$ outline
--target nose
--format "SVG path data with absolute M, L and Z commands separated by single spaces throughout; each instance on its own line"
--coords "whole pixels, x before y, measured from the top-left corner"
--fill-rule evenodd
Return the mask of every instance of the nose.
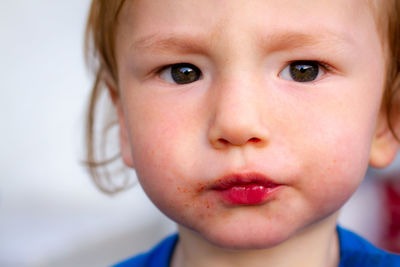
M 268 144 L 269 137 L 269 133 L 263 117 L 266 110 L 261 96 L 257 94 L 258 89 L 257 83 L 247 82 L 242 81 L 234 83 L 227 83 L 214 89 L 215 94 L 213 98 L 212 113 L 208 135 L 211 145 L 217 149 L 226 149 L 232 147 L 238 147 L 249 146 L 262 147 Z

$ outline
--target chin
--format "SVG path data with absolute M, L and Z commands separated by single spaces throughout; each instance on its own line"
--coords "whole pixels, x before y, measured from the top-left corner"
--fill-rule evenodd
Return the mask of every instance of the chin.
M 236 225 L 223 225 L 219 227 L 214 227 L 207 229 L 204 231 L 198 231 L 199 234 L 210 243 L 218 247 L 231 250 L 242 250 L 265 249 L 271 248 L 278 245 L 287 240 L 290 236 L 290 231 L 281 227 L 271 227 L 271 225 L 260 225 L 258 226 L 253 223 L 248 223 L 242 226 Z
M 262 235 L 256 235 L 252 234 L 240 235 L 233 233 L 221 235 L 203 235 L 209 242 L 218 247 L 231 250 L 243 250 L 266 249 L 271 248 L 285 241 L 288 238 L 286 237 L 275 235 L 270 235 L 266 234 Z

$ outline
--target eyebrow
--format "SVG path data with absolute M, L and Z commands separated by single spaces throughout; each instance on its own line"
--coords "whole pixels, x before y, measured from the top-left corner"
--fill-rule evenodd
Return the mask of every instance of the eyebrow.
M 259 37 L 259 39 L 265 49 L 270 52 L 289 49 L 294 49 L 304 47 L 316 47 L 326 45 L 337 47 L 337 46 L 350 45 L 354 44 L 356 40 L 353 40 L 349 34 L 341 33 L 330 31 L 325 29 L 323 32 L 316 32 L 312 33 L 295 31 L 291 32 L 272 34 L 265 36 Z
M 309 47 L 325 45 L 344 44 L 350 45 L 355 42 L 349 34 L 335 32 L 324 29 L 324 31 L 311 33 L 298 31 L 287 31 L 283 33 L 274 33 L 263 36 L 255 36 L 255 37 L 261 48 L 268 52 L 272 52 L 305 47 Z M 203 35 L 183 34 L 173 34 L 165 35 L 155 33 L 157 34 L 148 35 L 138 39 L 131 44 L 130 49 L 142 51 L 148 50 L 154 52 L 166 53 L 167 52 L 190 53 L 200 53 L 206 51 L 206 47 L 212 44 L 212 38 L 206 39 Z
M 157 34 L 153 34 L 151 35 L 145 36 L 135 41 L 131 44 L 130 48 L 134 50 L 147 50 L 161 52 L 177 51 L 178 52 L 195 52 L 193 53 L 201 52 L 205 49 L 204 46 L 204 41 L 205 41 L 202 37 L 190 35 L 183 35 L 183 36 L 176 34 L 165 35 Z

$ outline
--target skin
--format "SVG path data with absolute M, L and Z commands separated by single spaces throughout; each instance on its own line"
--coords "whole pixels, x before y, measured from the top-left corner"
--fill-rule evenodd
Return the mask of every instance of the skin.
M 185 0 L 129 1 L 121 12 L 116 42 L 116 54 L 118 65 L 118 80 L 105 78 L 118 111 L 122 154 L 125 163 L 135 169 L 143 189 L 159 209 L 179 224 L 180 238 L 171 266 L 268 266 L 299 266 L 299 262 L 304 262 L 305 266 L 337 266 L 339 255 L 335 227 L 338 211 L 361 183 L 368 164 L 381 167 L 390 163 L 398 149 L 380 112 L 385 72 L 384 52 L 371 9 L 364 0 L 303 1 L 243 0 Z M 245 206 L 228 204 L 210 187 L 223 176 L 234 173 L 261 173 L 282 187 L 262 205 Z M 324 64 L 317 80 L 306 83 L 292 81 L 283 70 L 295 60 L 315 60 Z M 183 85 L 174 84 L 165 66 L 183 62 L 193 64 L 201 70 L 202 76 L 198 81 Z

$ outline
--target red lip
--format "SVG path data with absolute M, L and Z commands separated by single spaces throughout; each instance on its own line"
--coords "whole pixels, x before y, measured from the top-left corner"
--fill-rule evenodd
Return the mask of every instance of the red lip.
M 236 205 L 254 205 L 261 204 L 269 198 L 281 185 L 275 183 L 270 180 L 265 176 L 261 174 L 255 173 L 246 173 L 244 174 L 238 174 L 228 175 L 221 178 L 216 182 L 212 189 L 218 191 L 225 200 L 229 203 Z

